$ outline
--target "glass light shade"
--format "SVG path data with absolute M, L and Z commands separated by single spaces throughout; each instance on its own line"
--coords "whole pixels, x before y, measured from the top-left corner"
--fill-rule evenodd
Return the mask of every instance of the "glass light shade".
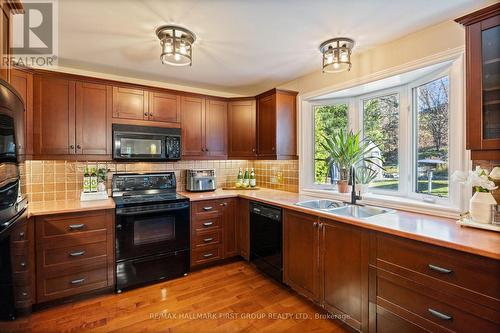
M 354 40 L 347 38 L 335 38 L 327 41 L 321 44 L 319 48 L 323 55 L 322 60 L 322 69 L 324 73 L 335 73 L 345 71 L 349 71 L 351 68 L 351 51 L 354 46 Z
M 163 26 L 157 29 L 156 34 L 160 40 L 160 44 L 162 48 L 162 52 L 160 56 L 161 62 L 164 64 L 168 64 L 174 66 L 192 66 L 192 45 L 196 38 L 194 34 L 188 30 L 184 28 L 173 26 Z

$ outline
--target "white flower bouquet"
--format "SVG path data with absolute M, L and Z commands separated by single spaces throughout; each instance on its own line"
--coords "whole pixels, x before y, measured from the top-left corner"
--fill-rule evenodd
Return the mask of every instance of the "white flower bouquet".
M 492 181 L 488 175 L 488 170 L 480 168 L 478 165 L 474 171 L 465 172 L 459 171 L 454 172 L 451 178 L 452 181 L 460 183 L 465 184 L 474 188 L 476 192 L 489 192 L 496 189 L 497 187 L 493 181 Z

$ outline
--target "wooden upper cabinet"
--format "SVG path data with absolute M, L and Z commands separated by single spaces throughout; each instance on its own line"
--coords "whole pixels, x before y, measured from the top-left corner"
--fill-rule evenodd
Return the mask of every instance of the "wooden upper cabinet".
M 228 154 L 230 158 L 236 158 L 249 159 L 256 158 L 257 154 L 256 139 L 256 106 L 255 99 L 246 99 L 242 100 L 232 101 L 228 103 Z
M 18 149 L 18 153 L 21 155 L 33 155 L 33 74 L 28 70 L 14 68 L 11 71 L 11 84 L 21 96 L 25 107 L 23 132 L 25 134 L 20 136 L 17 143 Z
M 11 25 L 12 15 L 17 14 L 24 14 L 23 3 L 19 0 L 9 0 L 7 1 L 0 1 L 0 8 L 1 12 L 0 19 L 0 35 L 1 39 L 0 44 L 0 55 L 2 55 L 2 60 L 0 63 L 0 78 L 4 79 L 5 81 L 10 82 L 11 80 L 11 67 L 5 65 L 4 58 L 9 59 L 10 62 L 12 43 L 12 36 Z
M 272 94 L 264 97 L 258 98 L 257 111 L 257 127 L 258 135 L 257 139 L 258 143 L 258 153 L 259 157 L 271 157 L 276 156 L 276 106 L 276 94 Z
M 479 159 L 498 160 L 500 156 L 500 2 L 455 20 L 465 26 L 466 34 L 466 117 L 467 126 L 466 148 L 471 150 L 471 159 Z
M 170 94 L 154 91 L 149 91 L 149 102 L 148 119 L 152 121 L 156 121 L 170 123 L 180 123 L 181 119 L 180 113 L 181 111 L 181 99 L 180 95 Z
M 182 155 L 188 157 L 205 155 L 205 98 L 189 97 L 183 95 L 181 105 L 181 116 L 182 138 Z
M 283 254 L 284 282 L 295 290 L 314 301 L 318 302 L 320 298 L 319 259 L 319 225 L 317 217 L 288 210 L 285 210 L 284 219 L 284 238 Z
M 67 155 L 76 153 L 75 134 L 75 81 L 57 77 L 40 75 L 34 75 L 34 125 L 33 127 L 34 155 Z
M 76 154 L 99 155 L 112 155 L 111 130 L 112 86 L 82 82 L 76 82 Z
M 297 92 L 274 89 L 257 96 L 257 139 L 258 147 L 257 151 L 259 158 L 268 159 L 297 159 L 296 100 Z
M 149 115 L 148 108 L 148 92 L 141 89 L 135 89 L 120 87 L 113 87 L 113 117 L 115 118 L 139 120 L 147 120 Z
M 369 243 L 368 234 L 365 230 L 342 223 L 337 223 L 333 221 L 321 221 L 320 229 L 321 237 L 321 279 L 323 283 L 321 302 L 324 307 L 330 312 L 344 318 L 347 324 L 362 332 L 368 332 L 368 271 L 369 267 L 368 250 Z
M 228 103 L 224 101 L 211 99 L 210 98 L 206 100 L 205 122 L 205 151 L 208 157 L 227 157 L 227 133 Z

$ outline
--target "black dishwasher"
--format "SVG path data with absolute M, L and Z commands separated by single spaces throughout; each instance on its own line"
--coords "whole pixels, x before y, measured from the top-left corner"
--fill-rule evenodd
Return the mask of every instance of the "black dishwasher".
M 276 207 L 265 205 L 259 203 L 251 202 L 250 205 L 250 261 L 260 270 L 277 281 L 282 282 L 283 261 L 282 260 L 282 210 Z

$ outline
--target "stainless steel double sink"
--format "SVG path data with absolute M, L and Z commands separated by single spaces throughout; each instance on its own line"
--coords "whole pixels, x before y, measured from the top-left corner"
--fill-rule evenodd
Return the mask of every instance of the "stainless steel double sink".
M 336 215 L 357 218 L 362 219 L 367 218 L 378 215 L 395 212 L 393 210 L 375 206 L 355 205 L 348 204 L 338 201 L 331 200 L 325 199 L 319 199 L 315 200 L 311 200 L 299 202 L 294 205 L 306 208 L 317 210 L 324 212 L 330 213 Z

